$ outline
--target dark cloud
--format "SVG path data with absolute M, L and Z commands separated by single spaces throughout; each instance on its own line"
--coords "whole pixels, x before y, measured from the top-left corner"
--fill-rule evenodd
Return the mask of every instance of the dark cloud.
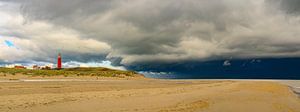
M 182 63 L 156 64 L 145 64 L 133 65 L 129 67 L 132 69 L 143 71 L 148 71 L 146 72 L 141 72 L 147 75 L 145 76 L 156 78 L 165 78 L 188 79 L 295 79 L 300 79 L 299 74 L 298 66 L 300 66 L 300 58 L 263 58 L 259 59 L 234 59 L 229 62 L 232 63 L 228 66 L 223 66 L 225 60 L 217 60 L 201 62 L 197 61 L 187 61 Z

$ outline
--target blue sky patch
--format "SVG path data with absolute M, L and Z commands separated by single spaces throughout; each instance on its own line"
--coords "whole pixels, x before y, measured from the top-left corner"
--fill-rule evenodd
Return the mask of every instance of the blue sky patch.
M 8 40 L 5 40 L 4 42 L 6 46 L 10 47 L 14 47 L 15 46 L 13 42 Z

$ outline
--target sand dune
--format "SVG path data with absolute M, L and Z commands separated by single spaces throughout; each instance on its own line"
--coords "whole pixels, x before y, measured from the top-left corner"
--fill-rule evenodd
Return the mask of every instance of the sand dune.
M 4 82 L 0 83 L 0 112 L 300 112 L 300 100 L 288 87 L 276 82 L 252 81 L 219 81 L 175 80 L 153 80 L 149 79 L 131 80 L 113 80 L 77 81 L 33 82 Z

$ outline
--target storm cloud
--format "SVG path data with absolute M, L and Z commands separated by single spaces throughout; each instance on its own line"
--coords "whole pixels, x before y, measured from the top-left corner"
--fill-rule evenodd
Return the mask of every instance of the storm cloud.
M 19 47 L 18 51 L 4 51 L 12 48 L 1 47 L 0 60 L 14 61 L 26 58 L 29 60 L 40 60 L 48 62 L 54 59 L 53 52 L 62 52 L 68 57 L 67 60 L 84 62 L 91 61 L 111 60 L 118 65 L 130 66 L 144 64 L 150 66 L 154 64 L 175 63 L 183 63 L 193 61 L 199 61 L 235 59 L 287 57 L 300 57 L 300 7 L 299 0 L 187 0 L 98 0 L 14 0 L 10 1 L 2 1 L 0 15 L 5 18 L 0 20 L 0 35 L 6 39 L 10 38 Z M 10 57 L 11 54 L 19 54 L 24 58 L 16 57 Z M 9 54 L 3 55 L 4 52 Z

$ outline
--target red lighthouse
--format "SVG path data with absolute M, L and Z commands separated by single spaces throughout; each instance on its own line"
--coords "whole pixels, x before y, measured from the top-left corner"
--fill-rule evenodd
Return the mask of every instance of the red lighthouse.
M 62 67 L 62 63 L 60 62 L 62 62 L 61 58 L 61 54 L 59 52 L 57 60 L 57 69 L 61 69 Z

